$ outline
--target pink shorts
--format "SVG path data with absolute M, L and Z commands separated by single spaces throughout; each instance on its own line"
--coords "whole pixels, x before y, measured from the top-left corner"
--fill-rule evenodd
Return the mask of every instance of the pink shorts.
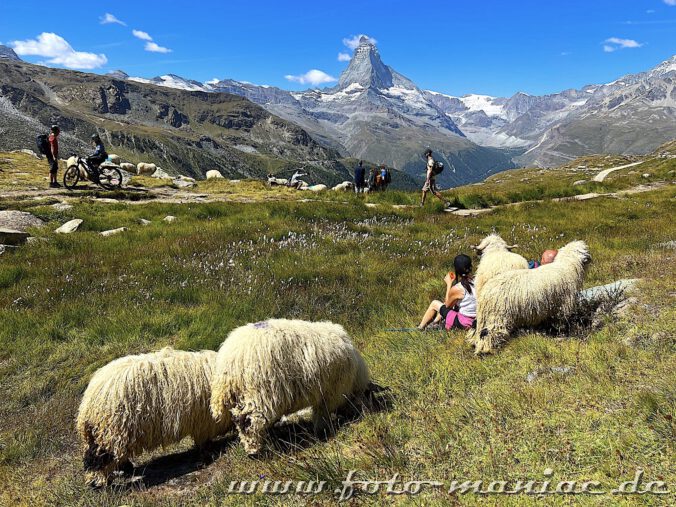
M 475 318 L 466 316 L 454 310 L 448 310 L 445 319 L 445 328 L 448 330 L 455 328 L 468 329 L 474 324 Z

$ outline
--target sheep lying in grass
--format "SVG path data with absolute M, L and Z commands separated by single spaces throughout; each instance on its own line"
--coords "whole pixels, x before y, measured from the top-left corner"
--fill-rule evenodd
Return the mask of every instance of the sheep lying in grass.
M 210 410 L 211 381 L 217 354 L 213 351 L 191 352 L 178 351 L 168 347 L 158 352 L 119 358 L 100 368 L 93 376 L 84 394 L 77 417 L 77 431 L 85 447 L 84 464 L 91 485 L 101 486 L 106 484 L 112 472 L 135 456 L 145 451 L 178 442 L 188 435 L 199 446 L 231 429 L 231 421 L 226 413 L 218 422 L 213 419 Z
M 333 191 L 350 191 L 354 188 L 354 184 L 349 181 L 345 181 L 337 185 L 332 188 Z
M 582 287 L 586 268 L 591 258 L 586 244 L 582 241 L 574 241 L 561 248 L 553 262 L 534 269 L 513 270 L 497 275 L 486 282 L 478 296 L 477 327 L 469 333 L 468 338 L 475 347 L 475 353 L 486 353 L 492 351 L 514 331 L 520 328 L 534 327 L 554 319 L 564 319 L 570 316 L 575 306 L 579 291 Z
M 157 168 L 156 164 L 152 163 L 144 163 L 142 162 L 137 164 L 137 175 L 145 175 L 152 176 L 153 174 L 157 169 Z
M 481 259 L 475 275 L 475 291 L 478 296 L 487 280 L 495 276 L 506 271 L 517 269 L 528 269 L 528 262 L 525 258 L 518 254 L 510 252 L 518 245 L 508 246 L 506 242 L 497 234 L 491 234 L 482 240 L 478 246 L 474 247 Z
M 299 320 L 274 319 L 240 327 L 232 331 L 219 350 L 212 388 L 211 410 L 216 419 L 232 417 L 247 453 L 256 454 L 261 451 L 267 429 L 284 416 L 311 406 L 315 431 L 319 435 L 328 428 L 331 414 L 353 397 L 364 393 L 369 383 L 369 374 L 367 366 L 342 326 L 328 322 L 307 322 Z

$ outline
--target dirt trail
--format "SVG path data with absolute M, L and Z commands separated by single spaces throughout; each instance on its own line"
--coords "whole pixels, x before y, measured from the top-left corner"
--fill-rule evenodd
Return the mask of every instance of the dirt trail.
M 9 199 L 31 201 L 51 200 L 63 203 L 71 203 L 87 197 L 94 202 L 114 204 L 119 203 L 140 205 L 150 203 L 188 204 L 193 203 L 228 202 L 245 203 L 290 201 L 288 199 L 280 198 L 271 194 L 262 198 L 253 198 L 242 196 L 190 192 L 185 190 L 166 187 L 149 188 L 131 187 L 124 188 L 125 196 L 118 198 L 95 197 L 92 192 L 101 192 L 101 189 L 92 185 L 80 187 L 75 191 L 69 191 L 63 188 L 55 189 L 43 189 L 4 191 L 0 191 L 0 200 Z M 668 184 L 663 182 L 641 185 L 620 191 L 608 193 L 592 193 L 542 200 L 523 201 L 492 206 L 488 208 L 474 209 L 461 209 L 453 208 L 446 211 L 457 216 L 472 217 L 487 213 L 497 209 L 531 203 L 550 201 L 558 202 L 575 200 L 580 201 L 603 197 L 617 197 L 654 190 Z M 369 208 L 416 209 L 417 205 L 394 205 L 371 203 L 365 203 Z M 349 204 L 345 201 L 330 201 L 316 198 L 314 199 L 301 199 L 296 202 L 327 202 Z M 623 167 L 627 167 L 638 164 L 631 164 Z
M 619 166 L 614 167 L 606 169 L 598 173 L 593 179 L 594 182 L 603 182 L 606 177 L 613 172 L 623 169 L 636 166 L 650 161 L 651 160 L 644 160 L 646 161 L 641 161 Z

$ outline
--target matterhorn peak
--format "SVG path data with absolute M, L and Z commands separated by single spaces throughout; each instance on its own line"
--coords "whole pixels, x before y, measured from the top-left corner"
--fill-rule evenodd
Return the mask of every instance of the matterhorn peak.
M 392 71 L 382 62 L 377 48 L 372 39 L 366 36 L 361 36 L 357 47 L 347 69 L 341 74 L 338 87 L 342 89 L 356 83 L 365 88 L 373 87 L 379 89 L 386 89 L 391 87 L 393 82 Z

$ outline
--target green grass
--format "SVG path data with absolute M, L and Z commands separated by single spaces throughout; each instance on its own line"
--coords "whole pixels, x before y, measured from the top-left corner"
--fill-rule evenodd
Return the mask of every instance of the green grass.
M 335 503 L 335 497 L 226 496 L 230 480 L 326 479 L 334 488 L 354 468 L 360 477 L 387 480 L 396 472 L 407 479 L 542 480 L 544 468 L 555 469 L 555 479 L 596 480 L 607 487 L 632 478 L 639 467 L 649 480 L 664 480 L 675 491 L 674 428 L 676 258 L 673 251 L 655 246 L 676 237 L 674 186 L 640 194 L 581 202 L 541 202 L 501 208 L 486 216 L 462 218 L 438 212 L 440 204 L 395 210 L 389 204 L 418 204 L 419 193 L 393 192 L 363 196 L 331 193 L 312 195 L 247 183 L 199 182 L 196 192 L 222 193 L 259 202 L 104 204 L 83 200 L 67 211 L 57 211 L 46 202 L 13 201 L 48 222 L 33 234 L 46 239 L 0 255 L 0 505 L 186 505 Z M 142 491 L 90 491 L 84 485 L 74 423 L 79 399 L 94 371 L 116 357 L 171 345 L 183 349 L 215 349 L 235 326 L 271 317 L 326 319 L 344 324 L 368 362 L 377 382 L 392 389 L 394 407 L 342 427 L 333 439 L 259 460 L 248 459 L 238 444 L 225 446 L 215 462 L 198 472 Z M 586 287 L 629 277 L 643 278 L 638 304 L 632 315 L 578 338 L 527 333 L 514 338 L 496 355 L 474 358 L 461 333 L 392 333 L 383 329 L 415 326 L 430 299 L 442 296 L 443 278 L 455 256 L 495 229 L 510 243 L 519 243 L 526 258 L 537 258 L 542 250 L 582 238 L 589 243 L 594 260 L 587 277 Z M 464 187 L 448 193 L 465 207 L 546 198 L 572 186 L 551 174 L 528 170 L 498 174 L 481 186 Z M 542 497 L 484 497 L 429 491 L 416 499 L 419 504 L 517 505 L 542 503 Z M 609 496 L 549 497 L 553 504 L 609 505 L 621 499 Z M 623 174 L 604 183 L 604 192 L 646 182 L 640 175 Z M 49 231 L 72 217 L 85 220 L 76 234 L 56 235 Z M 622 498 L 626 504 L 664 504 L 664 498 L 648 495 Z M 652 181 L 665 180 L 674 163 L 651 165 Z M 139 458 L 139 463 L 189 448 L 186 443 Z M 97 232 L 122 226 L 130 227 L 128 232 L 103 239 Z M 375 504 L 392 498 L 361 495 L 361 504 Z M 168 214 L 178 217 L 174 224 L 161 221 Z M 152 221 L 147 227 L 138 224 L 141 217 Z M 298 203 L 297 196 L 319 200 Z M 277 201 L 264 201 L 271 191 Z M 529 185 L 523 178 L 542 179 Z

